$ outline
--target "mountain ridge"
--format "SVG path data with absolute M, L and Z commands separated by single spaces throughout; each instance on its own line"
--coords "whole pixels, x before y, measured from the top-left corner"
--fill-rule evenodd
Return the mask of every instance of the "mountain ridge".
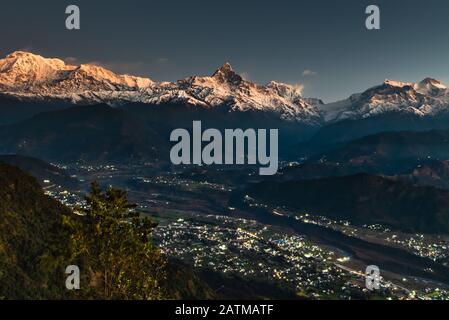
M 449 212 L 447 208 L 449 191 L 432 187 L 414 186 L 403 181 L 381 176 L 363 173 L 359 173 L 347 176 L 327 177 L 310 180 L 290 180 L 281 182 L 273 181 L 265 181 L 249 186 L 243 193 L 255 199 L 263 199 L 263 203 L 279 206 L 283 206 L 307 213 L 327 216 L 336 219 L 346 219 L 356 224 L 384 224 L 406 232 L 449 233 L 449 227 L 448 220 Z M 329 196 L 325 202 L 322 198 L 323 194 Z
M 360 93 L 356 93 L 343 100 L 326 104 L 320 99 L 303 97 L 299 86 L 273 81 L 261 85 L 246 80 L 232 69 L 231 63 L 227 62 L 216 70 L 211 76 L 192 76 L 172 82 L 156 82 L 151 79 L 129 75 L 120 75 L 100 66 L 87 64 L 82 64 L 78 66 L 67 64 L 61 59 L 44 57 L 23 51 L 16 51 L 0 60 L 0 93 L 25 101 L 38 101 L 55 100 L 78 105 L 107 104 L 111 106 L 120 106 L 129 103 L 142 103 L 152 105 L 183 104 L 197 108 L 210 109 L 224 106 L 231 112 L 240 112 L 253 111 L 271 113 L 283 120 L 317 126 L 321 126 L 345 120 L 358 120 L 391 113 L 413 114 L 421 117 L 447 114 L 449 109 L 449 88 L 441 82 L 429 77 L 419 82 L 403 82 L 386 79 L 382 84 L 370 88 Z
M 317 106 L 321 101 L 317 99 L 303 99 L 297 86 L 272 81 L 265 85 L 259 85 L 245 80 L 233 70 L 230 64 L 226 63 L 215 71 L 211 76 L 193 76 L 173 82 L 155 82 L 151 79 L 118 74 L 99 66 L 84 64 L 77 66 L 65 64 L 62 60 L 53 58 L 49 59 L 27 52 L 17 51 L 0 60 L 0 92 L 24 100 L 40 100 L 53 99 L 85 105 L 104 103 L 115 106 L 133 102 L 159 105 L 169 103 L 183 103 L 187 105 L 204 108 L 213 108 L 219 106 L 228 106 L 229 111 L 240 111 L 255 110 L 275 113 L 284 120 L 304 122 L 318 124 L 321 118 Z
M 441 82 L 435 79 L 428 77 L 421 81 L 414 83 L 386 80 L 380 85 L 372 87 L 361 93 L 351 95 L 348 99 L 335 102 L 323 105 L 323 111 L 326 122 L 335 122 L 343 120 L 365 119 L 369 117 L 390 113 L 401 112 L 407 114 L 414 114 L 420 116 L 432 116 L 447 112 L 449 104 L 449 88 Z

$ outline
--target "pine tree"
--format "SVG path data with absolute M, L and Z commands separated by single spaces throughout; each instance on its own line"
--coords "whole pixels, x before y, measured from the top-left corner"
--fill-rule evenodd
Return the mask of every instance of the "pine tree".
M 86 206 L 75 211 L 75 214 L 64 216 L 64 223 L 70 230 L 70 242 L 71 260 L 79 264 L 82 273 L 81 282 L 81 289 L 74 294 L 81 298 L 110 299 L 160 299 L 164 297 L 161 283 L 165 278 L 166 263 L 158 248 L 152 244 L 151 234 L 156 225 L 148 217 L 143 217 L 135 210 L 135 206 L 129 203 L 125 191 L 109 188 L 104 192 L 97 183 L 92 183 L 91 192 L 86 198 Z

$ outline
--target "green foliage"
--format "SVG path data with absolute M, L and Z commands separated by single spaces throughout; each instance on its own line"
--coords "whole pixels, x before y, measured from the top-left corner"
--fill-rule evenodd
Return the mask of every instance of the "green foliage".
M 99 188 L 98 184 L 92 184 L 92 193 L 86 197 L 87 203 L 86 207 L 73 212 L 54 199 L 46 196 L 35 179 L 17 168 L 0 162 L 0 299 L 159 299 L 164 297 L 161 284 L 165 279 L 166 263 L 159 250 L 151 243 L 151 233 L 155 226 L 149 219 L 140 217 L 133 206 L 129 205 L 125 192 L 111 188 L 104 192 Z M 65 268 L 71 264 L 79 265 L 81 273 L 81 290 L 68 291 L 65 286 Z
M 45 195 L 35 179 L 16 168 L 0 162 L 0 299 L 57 299 L 63 297 L 65 291 L 64 282 L 65 257 L 67 252 L 68 242 L 68 237 L 62 225 L 62 215 L 69 214 L 69 210 L 55 200 Z
M 63 224 L 69 228 L 70 234 L 71 261 L 77 261 L 82 268 L 83 277 L 79 296 L 85 298 L 110 299 L 158 299 L 163 298 L 163 292 L 161 284 L 165 277 L 165 268 L 166 264 L 158 248 L 152 245 L 151 238 L 152 231 L 156 225 L 146 217 L 142 217 L 134 210 L 134 206 L 129 203 L 125 192 L 116 189 L 110 188 L 103 192 L 97 183 L 93 183 L 90 195 L 86 197 L 87 207 L 77 210 L 77 214 L 65 215 Z
M 46 196 L 35 179 L 17 168 L 0 162 L 0 300 L 5 299 L 158 299 L 162 298 L 181 299 L 203 299 L 230 298 L 253 299 L 263 297 L 282 298 L 286 296 L 271 286 L 265 286 L 253 281 L 249 281 L 234 277 L 229 278 L 210 271 L 198 271 L 179 261 L 166 262 L 158 249 L 151 242 L 151 233 L 155 225 L 148 219 L 140 216 L 128 201 L 126 195 L 123 191 L 110 188 L 104 191 L 94 182 L 85 207 L 72 211 L 54 199 Z M 65 286 L 65 267 L 75 264 L 79 266 L 81 274 L 81 290 L 68 291 Z M 215 288 L 226 288 L 217 292 Z

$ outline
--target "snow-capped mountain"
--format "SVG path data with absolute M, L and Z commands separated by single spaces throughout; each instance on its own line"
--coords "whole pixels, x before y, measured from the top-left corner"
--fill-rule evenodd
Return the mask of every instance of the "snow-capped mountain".
M 360 119 L 388 113 L 397 112 L 411 113 L 421 116 L 429 116 L 436 115 L 449 110 L 449 91 L 448 87 L 439 81 L 431 78 L 427 78 L 417 83 L 412 83 L 387 80 L 382 84 L 369 89 L 362 93 L 355 94 L 345 100 L 327 104 L 322 106 L 321 110 L 326 122 L 343 120 L 348 119 Z
M 49 59 L 27 52 L 17 51 L 0 60 L 0 85 L 3 91 L 9 90 L 11 92 L 35 94 L 53 94 L 78 93 L 86 91 L 133 90 L 144 88 L 150 86 L 153 82 L 149 79 L 125 75 L 118 75 L 104 68 L 93 65 L 86 65 L 74 66 L 65 64 L 61 59 Z
M 79 66 L 66 65 L 61 59 L 48 59 L 28 52 L 16 51 L 0 61 L 0 92 L 24 99 L 62 99 L 78 104 L 106 103 L 112 105 L 118 105 L 130 102 L 139 102 L 151 104 L 160 104 L 181 103 L 191 106 L 210 108 L 225 106 L 231 111 L 240 111 L 255 110 L 275 113 L 282 119 L 286 120 L 319 124 L 322 118 L 318 107 L 322 102 L 317 99 L 308 99 L 302 98 L 300 89 L 295 86 L 272 81 L 265 85 L 260 85 L 244 80 L 241 76 L 234 72 L 230 64 L 226 63 L 211 76 L 194 76 L 174 82 L 155 82 L 150 79 L 124 75 L 118 75 L 102 67 L 84 64 Z
M 183 104 L 190 107 L 209 108 L 226 107 L 231 112 L 259 111 L 272 113 L 284 120 L 316 125 L 348 119 L 361 119 L 393 112 L 411 113 L 422 116 L 437 115 L 449 109 L 449 88 L 438 80 L 427 78 L 420 82 L 414 83 L 386 80 L 380 85 L 371 88 L 362 93 L 355 94 L 342 101 L 326 104 L 318 99 L 302 97 L 300 87 L 273 81 L 261 86 L 244 79 L 234 71 L 229 63 L 224 64 L 210 76 L 194 76 L 173 82 L 156 82 L 150 79 L 128 75 L 119 75 L 100 66 L 85 64 L 78 66 L 70 65 L 59 59 L 50 59 L 24 51 L 17 51 L 0 60 L 0 93 L 26 100 L 35 100 L 58 99 L 75 104 L 86 104 L 105 103 L 113 106 L 136 102 L 156 105 Z
M 317 106 L 322 102 L 317 99 L 306 99 L 302 98 L 300 90 L 294 86 L 273 81 L 265 85 L 260 85 L 244 80 L 241 76 L 234 72 L 230 64 L 226 63 L 221 67 L 211 76 L 199 77 L 201 76 L 194 76 L 172 83 L 164 83 L 153 87 L 148 90 L 148 96 L 142 101 L 156 104 L 170 102 L 185 102 L 191 105 L 201 106 L 207 108 L 222 106 L 229 106 L 230 110 L 235 111 L 245 111 L 250 110 L 269 111 L 274 113 L 278 113 L 281 118 L 286 120 L 307 121 L 319 122 L 321 118 Z

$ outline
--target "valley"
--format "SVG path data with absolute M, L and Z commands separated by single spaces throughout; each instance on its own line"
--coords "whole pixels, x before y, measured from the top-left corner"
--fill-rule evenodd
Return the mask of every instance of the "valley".
M 103 188 L 113 187 L 124 191 L 139 213 L 158 223 L 151 239 L 170 261 L 174 277 L 189 274 L 192 281 L 172 292 L 177 298 L 286 299 L 449 299 L 449 87 L 430 77 L 418 82 L 386 81 L 341 101 L 326 103 L 320 99 L 303 97 L 299 86 L 274 81 L 258 84 L 247 80 L 226 63 L 209 75 L 195 75 L 172 82 L 158 82 L 148 78 L 118 74 L 103 67 L 88 64 L 72 65 L 60 59 L 49 59 L 26 51 L 16 51 L 0 60 L 0 162 L 19 168 L 36 179 L 32 184 L 35 192 L 43 192 L 78 214 L 87 206 L 85 197 L 94 180 Z M 243 136 L 236 151 L 236 163 L 213 165 L 200 156 L 205 146 L 200 133 L 208 132 L 221 139 L 230 128 L 234 132 L 266 132 L 271 128 L 279 132 L 279 147 L 272 142 L 269 146 L 279 148 L 279 158 L 265 163 L 276 169 L 271 176 L 260 175 L 254 153 L 245 152 Z M 169 139 L 172 131 L 187 136 L 188 151 L 193 144 L 199 153 L 192 156 L 194 161 L 173 161 L 169 154 L 178 139 Z M 379 290 L 371 291 L 366 288 L 364 272 L 368 265 L 378 265 L 382 276 Z M 10 181 L 5 179 L 6 199 L 11 196 Z M 206 156 L 219 158 L 218 146 Z M 200 124 L 199 130 L 191 124 Z
M 308 298 L 326 299 L 373 298 L 378 295 L 395 299 L 436 298 L 444 299 L 449 297 L 448 259 L 447 248 L 449 237 L 426 235 L 418 233 L 405 233 L 377 225 L 356 226 L 346 221 L 338 221 L 312 214 L 299 214 L 286 208 L 274 207 L 253 200 L 235 199 L 237 189 L 225 181 L 208 182 L 212 175 L 219 181 L 220 174 L 208 169 L 202 178 L 199 174 L 188 178 L 190 170 L 161 174 L 151 168 L 142 166 L 128 167 L 107 166 L 103 167 L 90 167 L 79 170 L 73 167 L 64 168 L 83 182 L 97 180 L 103 185 L 113 185 L 126 190 L 131 200 L 138 205 L 140 210 L 160 224 L 155 233 L 155 239 L 165 254 L 175 257 L 200 270 L 209 269 L 231 276 L 237 275 L 245 279 L 268 283 L 295 291 Z M 371 293 L 364 288 L 363 272 L 367 265 L 377 264 L 382 270 L 383 283 L 381 292 Z M 82 192 L 67 193 L 51 186 L 46 192 L 70 206 L 83 205 Z

